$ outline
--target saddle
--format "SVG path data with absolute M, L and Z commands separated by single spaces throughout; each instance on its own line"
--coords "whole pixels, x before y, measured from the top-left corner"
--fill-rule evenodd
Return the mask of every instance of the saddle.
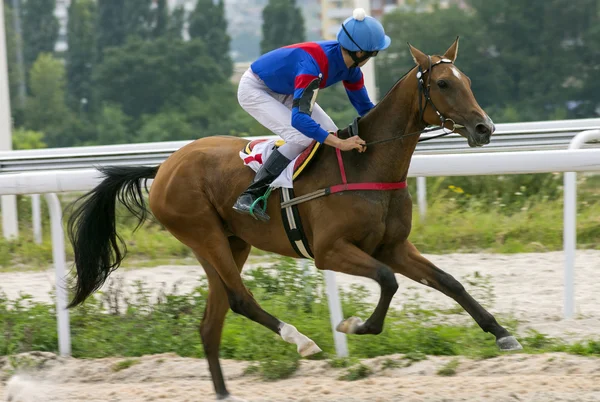
M 295 160 L 293 168 L 293 172 L 292 179 L 295 180 L 311 162 L 322 147 L 322 144 L 314 140 Z M 243 152 L 249 156 L 243 162 L 248 163 L 254 160 L 262 164 L 262 158 L 260 154 L 252 156 L 251 155 L 256 145 L 269 140 L 263 139 L 257 139 L 259 140 L 254 140 L 247 144 Z M 274 146 L 278 148 L 284 145 L 286 141 L 279 140 L 275 142 Z
M 300 203 L 332 193 L 356 189 L 376 189 L 374 188 L 353 188 L 346 184 L 345 173 L 341 160 L 341 156 L 338 151 L 338 155 L 342 177 L 344 185 L 332 187 L 325 189 L 296 198 L 293 188 L 281 187 L 280 197 L 282 221 L 290 243 L 298 255 L 305 258 L 313 259 L 314 257 L 303 229 L 301 220 L 297 205 Z M 294 162 L 292 178 L 292 182 L 296 180 L 309 164 L 314 160 L 316 155 L 322 147 L 321 143 L 313 141 L 309 146 Z M 249 142 L 241 152 L 247 156 L 243 159 L 246 165 L 255 161 L 262 165 L 262 154 L 258 153 L 253 153 L 254 148 L 259 144 L 269 140 L 264 139 L 260 139 Z M 357 117 L 348 128 L 348 132 L 349 136 L 358 135 L 358 121 L 361 117 Z M 264 206 L 271 192 L 269 188 L 262 198 Z M 277 148 L 285 144 L 284 140 L 279 140 L 273 144 Z

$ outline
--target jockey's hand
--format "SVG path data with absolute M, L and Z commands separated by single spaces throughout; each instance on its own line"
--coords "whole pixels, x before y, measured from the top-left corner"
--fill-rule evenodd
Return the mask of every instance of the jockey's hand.
M 327 144 L 338 148 L 342 151 L 350 151 L 355 149 L 362 153 L 366 151 L 366 142 L 358 136 L 354 136 L 343 140 L 336 136 L 330 134 L 327 138 L 325 142 Z

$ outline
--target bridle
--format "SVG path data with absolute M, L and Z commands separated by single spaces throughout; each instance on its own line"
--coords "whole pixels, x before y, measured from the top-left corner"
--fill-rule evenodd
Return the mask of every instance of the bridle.
M 443 133 L 432 137 L 422 138 L 417 141 L 421 142 L 428 141 L 437 138 L 443 137 L 455 132 L 456 128 L 464 128 L 464 126 L 457 124 L 453 119 L 443 116 L 433 102 L 430 95 L 430 90 L 431 70 L 436 66 L 445 63 L 454 64 L 450 59 L 442 58 L 433 64 L 431 56 L 428 56 L 429 64 L 428 68 L 423 71 L 420 65 L 416 76 L 417 76 L 419 92 L 419 121 L 423 121 L 425 111 L 428 105 L 432 105 L 431 106 L 440 119 L 440 126 L 436 126 L 410 133 L 379 140 L 369 142 L 364 145 L 367 146 L 391 141 L 419 134 L 421 134 L 442 129 Z M 445 127 L 448 122 L 452 124 L 451 128 Z M 424 80 L 424 75 L 428 72 L 426 83 Z M 425 98 L 425 102 L 423 106 L 423 96 Z

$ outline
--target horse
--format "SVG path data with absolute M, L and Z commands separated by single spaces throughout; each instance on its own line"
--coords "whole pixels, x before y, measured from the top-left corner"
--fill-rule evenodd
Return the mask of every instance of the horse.
M 367 143 L 368 151 L 339 153 L 332 147 L 324 147 L 293 185 L 296 194 L 309 194 L 316 188 L 324 188 L 340 184 L 340 165 L 349 186 L 338 193 L 314 199 L 297 205 L 303 228 L 317 268 L 370 278 L 380 284 L 380 297 L 372 314 L 366 321 L 352 316 L 338 324 L 337 331 L 357 335 L 381 333 L 390 303 L 398 288 L 395 274 L 400 274 L 451 297 L 469 313 L 482 330 L 495 336 L 497 345 L 501 351 L 520 350 L 522 345 L 505 328 L 468 293 L 460 282 L 422 256 L 408 238 L 411 231 L 412 199 L 405 185 L 410 162 L 420 136 L 427 126 L 439 126 L 464 136 L 472 148 L 488 144 L 496 126 L 478 104 L 470 87 L 470 79 L 455 66 L 458 50 L 458 37 L 444 54 L 430 56 L 408 44 L 415 66 L 393 86 L 378 104 L 357 122 L 358 132 Z M 218 356 L 224 320 L 229 309 L 266 327 L 294 345 L 303 357 L 322 351 L 314 342 L 291 324 L 283 322 L 262 309 L 242 280 L 241 273 L 252 247 L 289 257 L 302 258 L 287 239 L 281 216 L 281 200 L 275 196 L 268 198 L 265 207 L 272 219 L 267 223 L 236 213 L 232 208 L 237 197 L 253 179 L 254 172 L 244 164 L 238 153 L 248 144 L 248 139 L 228 136 L 213 136 L 199 139 L 177 150 L 158 166 L 101 167 L 104 178 L 94 189 L 85 195 L 70 217 L 67 230 L 73 247 L 76 276 L 70 308 L 80 304 L 103 284 L 125 257 L 126 250 L 114 226 L 117 199 L 143 222 L 150 213 L 176 238 L 190 248 L 206 273 L 209 287 L 205 311 L 199 330 L 217 399 L 238 400 L 228 392 Z M 388 188 L 352 189 L 352 183 L 401 184 Z M 149 210 L 143 195 L 143 182 L 153 179 L 148 198 Z M 350 135 L 350 126 L 337 132 L 341 137 Z

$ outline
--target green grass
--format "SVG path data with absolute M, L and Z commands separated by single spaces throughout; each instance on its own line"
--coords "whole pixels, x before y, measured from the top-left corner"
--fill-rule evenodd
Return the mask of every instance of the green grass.
M 437 374 L 441 376 L 454 376 L 459 365 L 459 360 L 457 359 L 453 359 L 437 371 Z
M 127 359 L 116 363 L 112 366 L 112 371 L 115 372 L 121 371 L 129 368 L 141 362 L 137 359 Z
M 359 363 L 354 366 L 350 367 L 345 374 L 339 377 L 340 380 L 350 381 L 354 381 L 358 380 L 363 379 L 371 375 L 373 372 L 371 368 L 361 363 Z
M 360 368 L 358 359 L 404 353 L 403 366 L 425 359 L 430 355 L 447 356 L 463 356 L 480 359 L 499 355 L 493 336 L 485 333 L 474 323 L 468 325 L 452 324 L 452 313 L 431 308 L 414 298 L 408 301 L 401 310 L 391 309 L 388 314 L 384 331 L 379 336 L 348 336 L 350 359 L 336 359 L 322 272 L 305 273 L 290 259 L 281 257 L 276 267 L 255 269 L 249 273 L 246 283 L 265 310 L 286 322 L 291 323 L 317 343 L 325 351 L 310 358 L 318 360 L 328 359 L 331 368 L 347 370 L 342 374 L 349 380 L 361 378 L 370 371 Z M 172 352 L 181 356 L 202 358 L 204 354 L 198 331 L 198 325 L 202 318 L 207 292 L 206 282 L 188 294 L 164 293 L 157 304 L 149 304 L 147 291 L 141 283 L 119 312 L 113 302 L 121 291 L 119 287 L 110 288 L 107 294 L 100 294 L 70 312 L 73 356 L 79 358 L 95 358 L 115 356 L 130 359 L 144 355 Z M 279 336 L 242 316 L 228 313 L 221 346 L 221 357 L 257 362 L 254 373 L 270 380 L 288 377 L 296 371 L 301 360 L 294 345 L 284 342 Z M 55 309 L 53 303 L 36 303 L 26 296 L 10 301 L 0 295 L 0 356 L 32 351 L 57 352 Z M 569 344 L 537 332 L 530 332 L 520 338 L 526 353 L 565 352 L 588 356 L 600 356 L 600 340 L 590 340 Z M 373 306 L 365 302 L 368 290 L 358 286 L 340 295 L 345 316 L 367 317 L 373 310 Z M 498 321 L 514 333 L 519 323 L 509 317 L 497 316 Z M 123 369 L 133 364 L 125 360 L 115 367 Z M 483 280 L 471 286 L 486 288 L 487 284 Z M 395 367 L 395 362 L 389 362 L 388 368 Z

